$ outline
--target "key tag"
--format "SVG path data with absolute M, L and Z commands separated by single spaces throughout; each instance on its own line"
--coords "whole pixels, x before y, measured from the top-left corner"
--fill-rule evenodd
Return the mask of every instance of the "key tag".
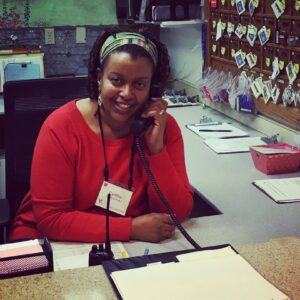
M 236 0 L 236 9 L 239 15 L 243 14 L 246 10 L 245 5 L 245 0 Z
M 266 81 L 263 83 L 262 94 L 265 104 L 267 104 L 271 97 L 272 84 L 270 79 L 269 81 Z
M 300 104 L 300 90 L 299 90 L 296 95 L 296 99 L 299 104 Z M 295 107 L 297 105 L 296 101 L 295 103 Z M 300 147 L 300 146 L 299 145 L 299 147 Z
M 246 57 L 248 64 L 251 70 L 257 63 L 257 56 L 255 55 L 251 52 L 247 54 Z
M 289 83 L 291 86 L 297 77 L 297 75 L 295 67 L 293 63 L 292 62 L 288 62 L 290 63 L 286 66 L 286 72 L 289 79 Z M 299 68 L 298 71 L 299 73 Z
M 234 55 L 235 60 L 238 68 L 240 69 L 241 68 L 245 65 L 245 55 L 242 50 L 238 50 L 240 51 L 237 51 Z
M 262 93 L 260 87 L 257 83 L 255 79 L 254 82 L 251 78 L 250 83 L 250 87 L 252 92 L 256 99 L 258 99 Z
M 266 26 L 263 26 L 258 32 L 258 36 L 262 47 L 264 45 L 268 42 L 270 35 L 270 30 L 267 29 Z
M 222 36 L 223 36 L 227 26 L 227 23 L 222 21 L 221 20 L 221 24 L 222 28 L 221 26 L 222 30 Z
M 256 26 L 252 25 L 254 24 L 249 24 L 251 25 L 248 25 L 247 35 L 247 39 L 250 45 L 253 47 L 257 36 L 257 30 Z
M 273 72 L 271 76 L 272 80 L 276 80 L 274 79 L 279 75 L 280 71 L 279 62 L 278 57 L 275 57 L 272 63 Z
M 217 45 L 215 44 L 213 44 L 212 47 L 212 52 L 215 53 L 216 53 L 217 49 Z
M 254 3 L 255 8 L 258 8 L 260 3 L 260 0 L 255 0 L 253 1 Z
M 294 101 L 295 103 L 296 95 L 296 94 L 294 90 L 291 86 L 290 84 L 289 86 L 284 89 L 282 97 L 283 102 L 284 106 L 287 106 L 293 103 Z
M 295 3 L 294 7 L 296 11 L 300 11 L 300 0 L 296 0 Z
M 103 181 L 103 183 L 101 187 L 95 203 L 95 205 L 100 207 L 106 209 L 107 205 L 107 196 L 110 192 L 111 196 L 110 202 L 110 206 L 109 210 L 118 214 L 125 216 L 126 212 L 127 209 L 131 199 L 133 192 L 127 189 L 107 181 Z
M 219 21 L 217 23 L 217 28 L 216 37 L 216 41 L 217 41 L 221 38 L 223 34 L 222 23 L 221 19 L 219 19 Z
M 249 9 L 250 15 L 253 16 L 254 14 L 255 9 L 254 0 L 250 0 L 248 7 Z
M 261 75 L 260 77 L 256 78 L 254 82 L 253 81 L 253 86 L 251 87 L 255 97 L 257 98 L 261 95 L 263 94 L 263 83 Z
M 212 28 L 215 29 L 217 24 L 216 20 L 213 20 L 212 23 Z
M 273 2 L 271 6 L 274 13 L 277 19 L 281 18 L 280 17 L 284 12 L 286 7 L 285 0 L 277 0 Z
M 239 38 L 240 40 L 247 31 L 247 27 L 242 25 L 242 24 L 239 23 L 237 27 L 236 28 L 235 33 Z
M 277 104 L 279 96 L 280 96 L 280 90 L 277 85 L 278 84 L 275 84 L 271 92 L 271 97 L 274 104 Z
M 235 29 L 235 25 L 233 23 L 229 22 L 227 24 L 227 32 L 229 37 L 231 37 L 231 36 Z

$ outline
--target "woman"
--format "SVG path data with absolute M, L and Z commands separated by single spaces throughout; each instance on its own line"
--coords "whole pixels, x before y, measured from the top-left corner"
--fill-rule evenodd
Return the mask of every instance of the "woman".
M 142 147 L 151 169 L 162 192 L 181 222 L 191 211 L 193 194 L 188 181 L 185 167 L 182 136 L 176 121 L 166 113 L 167 104 L 159 97 L 166 84 L 169 73 L 169 62 L 166 47 L 145 33 L 123 32 L 115 28 L 106 32 L 96 40 L 90 54 L 88 81 L 90 98 L 73 100 L 52 113 L 43 124 L 35 146 L 31 174 L 31 189 L 23 200 L 12 228 L 10 236 L 11 241 L 45 236 L 53 240 L 89 242 L 101 242 L 105 240 L 105 202 L 109 191 L 111 196 L 110 211 L 110 236 L 112 240 L 127 241 L 131 239 L 158 242 L 172 236 L 175 228 L 167 211 L 151 184 L 134 145 L 133 129 L 135 117 L 151 120 L 150 124 L 141 135 Z M 149 97 L 152 90 L 157 86 L 156 97 Z

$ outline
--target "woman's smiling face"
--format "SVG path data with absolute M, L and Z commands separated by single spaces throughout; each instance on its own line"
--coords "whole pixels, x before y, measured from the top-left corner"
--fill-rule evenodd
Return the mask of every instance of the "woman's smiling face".
M 138 57 L 133 59 L 130 54 L 123 52 L 117 52 L 111 54 L 108 58 L 103 71 L 99 79 L 99 83 L 101 92 L 102 106 L 104 113 L 105 119 L 110 122 L 117 123 L 124 126 L 129 126 L 133 120 L 135 115 L 143 106 L 148 99 L 153 71 L 153 66 L 150 60 L 144 57 Z

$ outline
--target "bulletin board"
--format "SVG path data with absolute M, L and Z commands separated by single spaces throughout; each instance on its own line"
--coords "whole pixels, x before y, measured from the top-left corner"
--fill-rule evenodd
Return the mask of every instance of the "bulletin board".
M 119 24 L 116 15 L 116 1 L 98 0 L 62 0 L 43 1 L 39 0 L 2 0 L 0 7 L 0 17 L 9 25 L 10 23 L 12 28 L 19 27 L 39 27 L 68 26 L 103 25 Z
M 235 75 L 245 71 L 248 76 L 261 83 L 261 88 L 268 84 L 268 90 L 255 97 L 252 88 L 251 91 L 257 112 L 270 117 L 293 128 L 300 129 L 300 11 L 300 0 L 275 0 L 211 0 L 205 2 L 205 11 L 208 22 L 207 33 L 206 67 L 210 66 L 215 69 L 230 72 Z M 274 96 L 268 99 L 270 95 Z

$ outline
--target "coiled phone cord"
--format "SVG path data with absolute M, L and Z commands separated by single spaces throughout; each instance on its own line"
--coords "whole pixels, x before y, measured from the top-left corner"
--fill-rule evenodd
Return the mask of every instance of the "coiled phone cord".
M 144 152 L 141 146 L 140 140 L 139 136 L 135 136 L 135 144 L 139 155 L 142 161 L 144 167 L 152 185 L 157 194 L 167 209 L 174 223 L 186 239 L 194 248 L 198 250 L 202 249 L 200 245 L 190 236 L 181 224 L 176 217 L 174 212 L 172 208 L 162 193 L 157 183 L 151 170 L 147 160 L 146 160 Z

